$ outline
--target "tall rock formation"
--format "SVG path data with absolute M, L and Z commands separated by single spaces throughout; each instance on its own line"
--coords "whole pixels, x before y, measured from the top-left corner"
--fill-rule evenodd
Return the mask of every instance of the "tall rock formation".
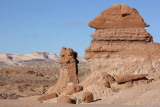
M 63 91 L 64 88 L 66 88 L 67 84 L 71 82 L 72 83 L 77 84 L 79 81 L 77 76 L 78 74 L 78 68 L 77 64 L 80 62 L 77 60 L 77 52 L 76 52 L 69 48 L 65 49 L 67 48 L 63 47 L 60 53 L 61 58 L 60 58 L 59 62 L 61 65 L 59 80 L 57 81 L 56 85 L 50 88 L 49 87 L 48 93 L 59 92 Z
M 150 26 L 145 23 L 143 19 L 139 14 L 137 10 L 133 8 L 131 8 L 124 4 L 116 4 L 112 6 L 101 12 L 101 13 L 88 23 L 89 26 L 96 29 L 94 33 L 90 35 L 93 39 L 90 44 L 88 48 L 86 48 L 85 53 L 85 59 L 87 59 L 90 64 L 91 72 L 94 72 L 93 76 L 94 75 L 99 75 L 95 73 L 103 72 L 106 72 L 113 76 L 119 74 L 146 74 L 155 72 L 160 71 L 160 44 L 156 43 L 153 42 L 152 37 L 144 28 Z

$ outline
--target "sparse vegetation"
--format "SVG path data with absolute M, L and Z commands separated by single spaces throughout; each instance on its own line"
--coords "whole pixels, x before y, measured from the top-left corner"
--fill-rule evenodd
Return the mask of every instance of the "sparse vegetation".
M 0 94 L 0 98 L 11 98 L 12 100 L 12 97 L 2 97 L 1 95 L 7 95 L 9 96 L 13 94 L 14 93 L 16 93 L 18 97 L 13 97 L 16 98 L 24 96 L 40 95 L 44 93 L 49 87 L 55 85 L 56 82 L 59 76 L 59 73 L 61 65 L 59 64 L 54 64 L 56 65 L 44 66 L 22 66 L 24 67 L 18 66 L 12 66 L 0 67 Z M 79 73 L 78 78 L 79 76 L 80 81 L 84 79 L 85 75 L 87 75 L 90 73 L 89 66 L 90 65 L 83 64 L 79 64 Z

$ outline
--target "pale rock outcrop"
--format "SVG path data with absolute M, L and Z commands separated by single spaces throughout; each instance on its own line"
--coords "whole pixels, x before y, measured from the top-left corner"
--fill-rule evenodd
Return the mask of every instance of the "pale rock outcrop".
M 74 52 L 72 49 L 63 47 L 60 53 L 61 59 L 60 57 L 59 63 L 61 64 L 60 75 L 58 80 L 55 86 L 50 87 L 47 92 L 50 93 L 57 92 L 62 93 L 60 92 L 64 91 L 68 83 L 71 83 L 69 82 L 76 84 L 79 82 L 77 75 L 78 75 L 78 65 L 77 65 L 79 61 L 77 59 L 77 52 Z

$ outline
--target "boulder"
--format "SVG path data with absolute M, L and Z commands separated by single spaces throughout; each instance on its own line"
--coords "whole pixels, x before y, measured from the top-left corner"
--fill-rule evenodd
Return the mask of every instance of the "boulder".
M 70 97 L 66 96 L 60 96 L 62 97 L 58 97 L 58 101 L 56 102 L 61 103 L 72 103 L 72 99 Z
M 82 102 L 87 103 L 93 102 L 93 98 L 94 100 L 93 95 L 91 92 L 85 92 L 84 94 L 83 92 L 82 98 Z
M 125 75 L 119 74 L 121 75 L 116 75 L 115 77 L 115 81 L 120 84 L 123 83 L 131 81 L 139 80 L 144 79 L 146 80 L 147 78 L 145 77 L 149 75 L 147 74 L 143 74 L 135 75 L 127 74 L 129 75 Z
M 110 88 L 111 88 L 109 81 L 105 81 L 103 84 L 105 87 Z
M 102 72 L 102 77 L 104 81 L 109 81 L 107 82 L 113 83 L 114 82 L 114 78 L 106 72 Z

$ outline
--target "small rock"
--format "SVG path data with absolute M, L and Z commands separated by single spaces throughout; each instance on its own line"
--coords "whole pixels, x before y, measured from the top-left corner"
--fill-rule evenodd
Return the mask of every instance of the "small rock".
M 72 103 L 72 99 L 70 97 L 66 96 L 63 96 L 59 97 L 57 102 L 60 103 Z
M 105 81 L 103 85 L 108 88 L 111 88 L 109 81 Z
M 84 94 L 83 92 L 82 98 L 82 102 L 87 103 L 93 102 L 93 94 L 90 92 L 85 92 Z

